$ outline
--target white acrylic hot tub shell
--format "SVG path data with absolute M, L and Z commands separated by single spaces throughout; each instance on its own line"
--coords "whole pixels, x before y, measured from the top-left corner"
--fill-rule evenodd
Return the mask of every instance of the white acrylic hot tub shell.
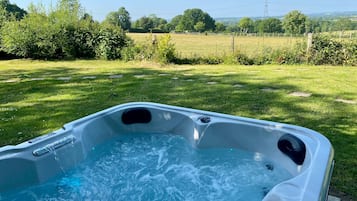
M 23 143 L 15 146 L 7 146 L 0 148 L 0 192 L 14 189 L 20 187 L 41 183 L 65 170 L 74 166 L 86 158 L 88 152 L 95 146 L 121 133 L 141 131 L 148 132 L 163 132 L 182 135 L 194 145 L 199 148 L 214 147 L 232 147 L 242 149 L 256 153 L 257 157 L 261 154 L 278 163 L 288 170 L 294 177 L 277 185 L 265 196 L 264 201 L 294 200 L 299 201 L 311 201 L 326 200 L 328 187 L 333 164 L 333 149 L 329 141 L 322 135 L 314 131 L 301 127 L 222 114 L 153 103 L 144 103 L 138 102 L 119 105 L 72 122 L 67 124 L 61 129 L 52 133 Z M 301 165 L 297 165 L 277 148 L 277 143 L 280 137 L 287 133 L 295 136 L 304 142 L 306 149 L 305 162 Z M 146 108 L 152 113 L 152 122 L 145 124 L 136 124 L 126 125 L 121 122 L 121 117 L 124 111 L 131 108 Z M 210 117 L 210 123 L 204 123 L 199 120 L 201 116 Z

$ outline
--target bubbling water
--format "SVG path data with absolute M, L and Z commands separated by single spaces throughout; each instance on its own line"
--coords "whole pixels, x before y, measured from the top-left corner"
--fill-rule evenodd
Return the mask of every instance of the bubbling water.
M 193 148 L 182 136 L 165 134 L 140 134 L 123 135 L 111 141 L 92 150 L 87 160 L 77 167 L 67 172 L 60 177 L 41 185 L 35 186 L 8 196 L 8 200 L 38 200 L 43 201 L 80 200 L 144 200 L 224 200 L 262 200 L 267 192 L 275 185 L 292 177 L 287 171 L 277 165 L 262 158 L 256 160 L 253 153 L 235 149 L 222 148 L 202 149 Z

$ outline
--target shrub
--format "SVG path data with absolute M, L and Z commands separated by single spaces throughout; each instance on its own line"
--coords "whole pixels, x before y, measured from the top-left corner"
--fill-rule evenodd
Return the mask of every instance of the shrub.
M 107 26 L 101 28 L 96 38 L 96 50 L 95 48 L 96 56 L 97 58 L 106 59 L 108 60 L 119 59 L 121 58 L 121 52 L 124 47 L 128 45 L 128 39 L 125 34 L 123 30 L 121 28 L 113 26 Z
M 274 63 L 272 58 L 271 57 L 271 52 L 268 56 L 268 54 L 260 54 L 253 58 L 253 61 L 255 65 L 261 65 L 270 64 Z
M 121 56 L 122 60 L 127 61 L 137 60 L 140 59 L 136 56 L 139 55 L 140 49 L 137 45 L 136 47 L 134 43 L 132 40 L 128 40 L 127 42 L 127 46 L 123 47 L 121 51 Z
M 167 34 L 161 37 L 160 37 L 157 43 L 157 53 L 156 53 L 158 61 L 162 63 L 169 63 L 173 62 L 176 58 L 175 47 L 173 43 L 171 43 L 171 36 Z M 156 44 L 152 44 L 155 46 L 156 46 Z
M 226 64 L 231 64 L 229 65 L 233 64 L 236 64 L 236 60 L 234 56 L 232 55 L 225 55 L 221 58 L 223 59 L 223 63 Z
M 121 28 L 113 26 L 100 25 L 93 21 L 83 18 L 79 4 L 75 4 L 65 1 L 61 1 L 58 8 L 48 13 L 41 8 L 31 7 L 28 15 L 20 21 L 10 21 L 5 23 L 1 30 L 1 40 L 2 50 L 9 54 L 27 58 L 43 59 L 82 58 L 88 58 L 117 59 L 121 58 L 121 52 L 123 48 L 129 44 L 128 39 Z
M 304 58 L 303 54 L 301 54 L 295 49 L 279 49 L 281 50 L 276 50 L 272 52 L 271 59 L 272 63 L 279 64 L 300 64 L 304 62 Z
M 68 26 L 60 31 L 60 36 L 62 39 L 62 43 L 57 46 L 61 46 L 61 51 L 64 57 L 69 58 L 94 58 L 96 55 L 95 49 L 96 47 L 96 34 L 95 30 L 91 29 L 88 27 L 78 27 Z
M 155 59 L 156 49 L 157 47 L 155 45 L 149 44 L 139 44 L 132 47 L 128 46 L 128 48 L 132 48 L 134 51 L 135 55 L 135 59 L 138 60 L 153 60 Z
M 252 65 L 254 64 L 254 60 L 251 58 L 250 58 L 246 55 L 242 53 L 236 53 L 235 57 L 238 64 L 245 65 Z
M 215 65 L 223 63 L 225 63 L 227 64 L 224 59 L 226 58 L 216 57 L 218 56 L 211 56 L 203 57 L 195 56 L 197 57 L 187 58 L 178 58 L 180 57 L 175 58 L 174 63 L 177 64 L 181 64 L 198 65 L 206 64 L 209 65 Z
M 225 60 L 220 57 L 214 56 L 207 56 L 209 57 L 200 58 L 201 62 L 199 63 L 203 64 L 214 65 L 220 64 L 224 62 L 224 61 Z
M 343 54 L 344 58 L 344 63 L 342 64 L 348 65 L 357 66 L 357 41 L 349 41 L 344 44 Z
M 312 45 L 309 51 L 308 57 L 308 61 L 313 64 L 318 65 L 326 64 L 339 65 L 352 65 L 356 66 L 357 64 L 356 60 L 357 50 L 357 42 L 355 41 L 345 42 L 336 40 L 328 36 L 324 35 L 318 35 L 313 37 Z
M 274 58 L 273 60 L 273 55 L 275 51 L 275 50 L 271 49 L 273 48 L 267 48 L 267 47 L 262 50 L 264 51 L 261 51 L 261 53 L 257 55 L 253 58 L 254 62 L 255 65 L 259 65 L 270 64 L 275 63 L 273 62 Z
M 27 16 L 21 21 L 12 21 L 5 23 L 2 29 L 1 36 L 2 34 L 2 48 L 5 52 L 16 55 L 21 57 L 38 58 L 52 58 L 56 53 L 58 48 L 56 43 L 52 41 L 56 40 L 54 27 L 47 21 L 45 17 L 39 14 L 32 14 Z
M 224 62 L 226 64 L 232 64 L 249 65 L 253 65 L 254 63 L 254 59 L 242 53 L 238 52 L 233 55 L 223 56 L 221 60 L 221 62 Z

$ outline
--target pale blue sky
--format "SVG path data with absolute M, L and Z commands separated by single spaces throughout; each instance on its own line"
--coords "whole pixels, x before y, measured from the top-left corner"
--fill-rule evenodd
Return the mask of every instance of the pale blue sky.
M 115 11 L 120 7 L 125 7 L 129 12 L 133 20 L 152 14 L 155 14 L 159 17 L 170 19 L 178 14 L 182 14 L 184 10 L 191 8 L 200 8 L 215 18 L 222 17 L 258 17 L 264 15 L 264 4 L 265 0 L 150 0 L 81 0 L 81 5 L 85 8 L 87 12 L 94 16 L 95 20 L 103 20 L 109 11 Z M 273 16 L 284 15 L 292 10 L 299 10 L 306 14 L 341 11 L 357 11 L 357 0 L 268 0 L 268 12 L 269 16 Z M 57 0 L 10 0 L 11 3 L 14 3 L 21 7 L 26 9 L 31 2 L 35 4 L 41 2 L 46 5 L 55 4 Z

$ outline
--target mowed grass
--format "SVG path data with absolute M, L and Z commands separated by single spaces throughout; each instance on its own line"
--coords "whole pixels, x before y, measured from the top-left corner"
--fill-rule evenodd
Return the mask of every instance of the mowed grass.
M 303 126 L 317 131 L 325 135 L 334 145 L 336 165 L 332 179 L 332 192 L 345 192 L 355 200 L 357 196 L 357 160 L 356 156 L 357 146 L 357 68 L 347 67 L 317 66 L 248 66 L 226 65 L 177 66 L 175 65 L 163 66 L 151 63 L 124 63 L 116 61 L 81 61 L 53 62 L 22 60 L 0 61 L 0 145 L 16 144 L 58 129 L 64 124 L 71 121 L 118 104 L 135 101 L 148 101 L 218 112 Z M 300 97 L 290 96 L 291 92 L 299 92 L 310 93 L 311 97 Z
M 179 56 L 189 58 L 201 56 L 201 57 L 210 56 L 223 56 L 232 54 L 233 50 L 233 39 L 232 35 L 214 34 L 170 34 L 172 41 L 175 46 Z M 255 56 L 263 53 L 266 51 L 277 50 L 275 49 L 293 48 L 296 43 L 305 42 L 307 39 L 303 37 L 278 37 L 244 36 L 234 36 L 234 51 L 243 53 L 249 56 Z M 153 36 L 159 38 L 164 34 L 152 34 L 131 33 L 126 34 L 138 44 L 147 44 L 152 42 Z

